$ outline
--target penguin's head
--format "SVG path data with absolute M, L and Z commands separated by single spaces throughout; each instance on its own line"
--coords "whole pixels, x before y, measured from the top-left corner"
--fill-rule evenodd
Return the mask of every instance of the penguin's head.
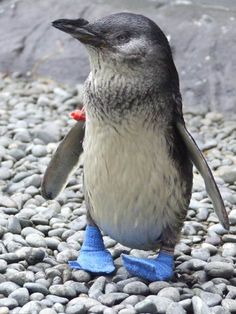
M 68 19 L 60 19 L 53 22 L 53 26 L 71 35 L 85 45 L 88 49 L 91 62 L 98 54 L 102 60 L 107 63 L 111 62 L 116 63 L 119 67 L 123 64 L 137 64 L 146 66 L 155 67 L 156 63 L 165 63 L 172 62 L 172 56 L 170 47 L 167 38 L 159 27 L 151 20 L 145 16 L 129 13 L 117 13 L 103 18 L 91 23 L 83 19 L 72 20 Z

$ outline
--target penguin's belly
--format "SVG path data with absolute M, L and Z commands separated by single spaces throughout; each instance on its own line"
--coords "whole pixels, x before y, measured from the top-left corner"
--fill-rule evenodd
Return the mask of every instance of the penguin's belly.
M 84 144 L 84 181 L 90 204 L 92 217 L 98 226 L 108 235 L 124 245 L 134 248 L 143 249 L 151 249 L 157 247 L 162 235 L 162 231 L 170 219 L 174 219 L 183 193 L 181 186 L 179 173 L 168 155 L 165 136 L 159 132 L 159 134 L 151 130 L 144 129 L 141 125 L 133 131 L 120 127 L 118 133 L 114 128 L 107 126 L 100 126 L 88 121 L 86 125 L 86 132 Z

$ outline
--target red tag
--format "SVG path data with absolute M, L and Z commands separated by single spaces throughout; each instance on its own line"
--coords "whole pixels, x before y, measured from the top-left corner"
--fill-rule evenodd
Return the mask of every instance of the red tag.
M 70 117 L 77 121 L 85 121 L 86 119 L 85 110 L 83 106 L 81 110 L 76 110 L 70 113 Z

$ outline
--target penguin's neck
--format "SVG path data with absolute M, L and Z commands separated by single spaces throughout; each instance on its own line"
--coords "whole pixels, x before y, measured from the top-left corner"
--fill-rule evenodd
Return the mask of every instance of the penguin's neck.
M 89 116 L 103 120 L 120 123 L 123 120 L 133 119 L 138 117 L 146 121 L 155 120 L 160 118 L 165 110 L 169 95 L 160 90 L 160 89 L 153 79 L 143 77 L 138 71 L 134 72 L 134 70 L 126 68 L 125 67 L 118 71 L 118 69 L 108 65 L 104 66 L 99 65 L 98 67 L 93 67 L 85 84 L 84 102 L 86 111 Z

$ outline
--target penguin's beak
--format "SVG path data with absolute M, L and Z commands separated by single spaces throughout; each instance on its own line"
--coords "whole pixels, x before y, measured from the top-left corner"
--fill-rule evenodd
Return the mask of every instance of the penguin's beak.
M 99 34 L 98 34 L 91 29 L 89 22 L 83 19 L 78 19 L 74 20 L 70 19 L 59 19 L 52 22 L 53 27 L 54 27 L 60 30 L 69 34 L 84 44 L 86 44 L 94 46 L 102 46 L 106 43 L 105 42 L 104 38 Z

